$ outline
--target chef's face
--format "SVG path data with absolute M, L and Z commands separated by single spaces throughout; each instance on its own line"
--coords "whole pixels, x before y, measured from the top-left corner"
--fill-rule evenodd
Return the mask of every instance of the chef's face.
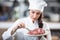
M 30 10 L 30 16 L 32 20 L 33 21 L 37 20 L 40 16 L 41 12 L 38 10 Z

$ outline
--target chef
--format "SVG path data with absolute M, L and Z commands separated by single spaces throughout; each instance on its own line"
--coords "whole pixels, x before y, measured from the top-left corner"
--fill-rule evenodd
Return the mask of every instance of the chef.
M 42 40 L 51 40 L 51 34 L 48 24 L 42 20 L 42 16 L 44 8 L 45 7 L 47 6 L 46 2 L 43 0 L 28 0 L 29 2 L 29 16 L 24 18 L 19 19 L 11 26 L 12 27 L 8 29 L 8 30 L 4 32 L 2 36 L 3 38 L 3 40 L 10 39 L 8 38 L 12 37 L 13 34 L 15 34 L 16 40 L 39 40 L 38 37 L 31 37 L 27 35 L 26 34 L 30 31 L 28 30 L 33 30 L 37 28 L 42 28 L 47 32 L 49 33 L 45 36 L 47 37 L 43 36 L 39 39 Z

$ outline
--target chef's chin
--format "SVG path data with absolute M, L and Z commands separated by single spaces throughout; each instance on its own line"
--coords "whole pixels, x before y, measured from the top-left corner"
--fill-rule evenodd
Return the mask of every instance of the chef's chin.
M 32 19 L 32 21 L 36 21 L 36 19 Z

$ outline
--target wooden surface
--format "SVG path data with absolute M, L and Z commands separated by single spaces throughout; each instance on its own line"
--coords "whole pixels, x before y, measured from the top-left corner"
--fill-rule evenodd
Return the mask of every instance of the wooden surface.
M 0 29 L 0 40 L 4 40 L 2 38 L 2 33 L 3 35 L 4 31 L 8 30 L 6 29 Z

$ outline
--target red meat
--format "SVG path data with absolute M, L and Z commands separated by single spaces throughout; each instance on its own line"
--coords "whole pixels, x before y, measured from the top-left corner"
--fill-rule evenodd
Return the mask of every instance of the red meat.
M 29 31 L 28 35 L 29 34 L 34 35 L 40 34 L 44 34 L 45 32 L 46 31 L 41 28 L 36 28 L 36 29 Z

